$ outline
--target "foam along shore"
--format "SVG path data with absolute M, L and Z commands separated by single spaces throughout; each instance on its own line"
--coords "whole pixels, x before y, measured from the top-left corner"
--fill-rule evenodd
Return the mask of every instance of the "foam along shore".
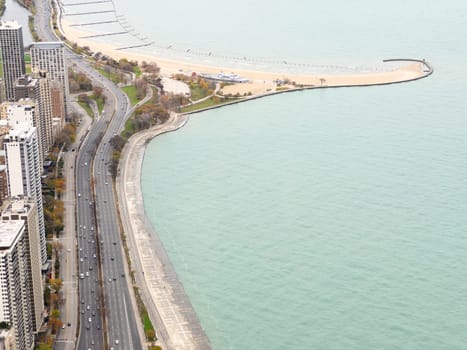
M 339 86 L 358 86 L 387 84 L 415 80 L 423 77 L 427 75 L 427 68 L 422 61 L 415 61 L 409 60 L 400 64 L 392 70 L 384 71 L 337 74 L 289 74 L 282 72 L 271 72 L 252 70 L 235 69 L 234 74 L 248 79 L 251 84 L 271 84 L 273 81 L 286 79 L 293 82 L 297 85 L 338 87 Z M 125 50 L 117 50 L 117 46 L 104 43 L 97 43 L 88 38 L 83 38 L 91 33 L 80 30 L 70 25 L 68 21 L 61 19 L 61 28 L 65 37 L 70 41 L 76 43 L 82 47 L 87 46 L 94 52 L 98 52 L 118 60 L 124 58 L 132 61 L 143 62 L 156 62 L 161 69 L 161 75 L 168 76 L 181 72 L 193 72 L 205 74 L 218 74 L 221 72 L 231 72 L 233 68 L 216 66 L 205 65 L 183 61 L 179 61 Z

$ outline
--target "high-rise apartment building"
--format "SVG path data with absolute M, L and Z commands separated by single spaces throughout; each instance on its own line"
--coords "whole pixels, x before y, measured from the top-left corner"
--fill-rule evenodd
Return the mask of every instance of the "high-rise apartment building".
M 9 102 L 3 103 L 4 111 L 9 128 L 15 128 L 26 125 L 33 127 L 36 127 L 38 138 L 40 164 L 42 164 L 46 155 L 47 146 L 42 125 L 39 114 L 36 109 L 36 105 L 34 101 L 30 99 L 23 99 L 18 102 Z
M 52 114 L 53 118 L 55 118 L 60 119 L 60 123 L 64 125 L 65 119 L 66 118 L 64 104 L 64 95 L 63 97 L 64 92 L 62 88 L 60 83 L 56 81 L 51 81 L 50 91 L 51 95 L 52 107 Z
M 6 221 L 14 221 L 21 220 L 25 222 L 25 240 L 28 257 L 27 263 L 28 275 L 30 278 L 29 284 L 33 287 L 27 291 L 28 302 L 33 306 L 33 329 L 36 334 L 39 330 L 43 322 L 44 305 L 43 300 L 43 289 L 41 269 L 40 243 L 39 226 L 35 201 L 31 198 L 21 198 L 7 201 L 1 215 L 1 220 Z
M 41 184 L 41 179 L 42 167 L 40 163 L 39 149 L 36 128 L 25 125 L 20 125 L 10 131 L 4 138 L 4 147 L 7 170 L 9 197 L 21 196 L 32 197 L 35 201 L 38 215 L 39 229 L 39 237 L 41 256 L 41 263 L 45 265 L 47 261 L 46 246 L 46 240 L 42 197 Z
M 44 70 L 48 72 L 48 76 L 50 80 L 60 82 L 62 87 L 65 115 L 68 115 L 69 108 L 69 95 L 68 74 L 65 56 L 65 50 L 64 43 L 60 42 L 37 42 L 32 44 L 30 51 L 31 55 L 31 65 L 32 69 Z
M 48 78 L 48 73 L 44 71 L 33 71 L 31 75 L 22 76 L 17 81 L 15 85 L 15 98 L 18 104 L 25 105 L 32 105 L 30 100 L 33 100 L 35 105 L 34 122 L 33 126 L 37 127 L 40 144 L 41 158 L 42 162 L 47 156 L 48 151 L 54 142 L 53 125 L 53 119 L 52 100 L 51 87 L 52 83 Z M 57 81 L 55 83 L 60 85 Z
M 24 50 L 22 32 L 22 26 L 15 22 L 2 22 L 0 24 L 0 52 L 2 61 L 3 77 L 6 99 L 9 101 L 14 101 L 14 87 L 16 79 L 25 74 Z
M 11 325 L 15 335 L 15 350 L 30 350 L 34 349 L 33 308 L 28 297 L 29 291 L 33 287 L 30 283 L 31 279 L 29 275 L 28 262 L 28 249 L 25 239 L 25 222 L 21 220 L 13 221 L 0 221 L 0 322 L 3 321 Z
M 2 204 L 4 200 L 8 197 L 8 191 L 7 174 L 6 165 L 1 165 L 0 163 L 0 205 Z

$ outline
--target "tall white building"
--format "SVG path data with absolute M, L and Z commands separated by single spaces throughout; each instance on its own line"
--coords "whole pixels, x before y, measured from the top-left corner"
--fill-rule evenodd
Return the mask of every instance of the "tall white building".
M 2 62 L 4 85 L 7 101 L 14 101 L 14 88 L 16 79 L 25 74 L 24 49 L 23 45 L 22 26 L 15 22 L 2 22 L 0 24 L 0 53 Z
M 40 136 L 41 143 L 43 144 L 42 150 L 43 158 L 45 158 L 49 149 L 53 145 L 54 141 L 53 126 L 52 128 L 54 113 L 53 115 L 52 94 L 53 87 L 57 84 L 61 88 L 61 84 L 57 81 L 52 82 L 49 78 L 49 74 L 45 71 L 33 70 L 31 74 L 19 78 L 15 86 L 15 97 L 16 101 L 20 102 L 24 99 L 33 99 L 36 105 L 36 116 L 34 126 L 38 128 L 38 132 Z
M 5 205 L 1 216 L 1 220 L 6 221 L 14 221 L 21 220 L 25 222 L 25 240 L 28 256 L 27 264 L 28 274 L 30 278 L 29 282 L 32 287 L 27 292 L 28 303 L 33 306 L 33 329 L 36 334 L 39 331 L 43 322 L 44 306 L 43 297 L 43 287 L 41 269 L 40 240 L 39 229 L 39 224 L 37 214 L 36 204 L 32 198 L 21 198 L 7 201 Z
M 47 262 L 45 229 L 43 207 L 41 185 L 41 168 L 36 128 L 25 125 L 20 125 L 10 131 L 4 138 L 5 162 L 7 167 L 8 191 L 10 197 L 23 196 L 34 198 L 37 208 L 39 227 L 39 236 L 41 256 L 41 263 L 44 264 Z
M 32 100 L 27 101 L 23 100 L 22 103 L 8 102 L 4 103 L 4 106 L 6 114 L 6 119 L 8 124 L 11 128 L 15 128 L 22 124 L 26 124 L 30 126 L 34 126 L 35 120 L 35 104 Z
M 65 57 L 65 47 L 63 42 L 37 42 L 32 44 L 30 51 L 31 55 L 31 68 L 47 71 L 49 79 L 53 81 L 58 81 L 62 84 L 65 115 L 68 115 L 69 107 L 69 95 L 68 72 Z
M 15 335 L 16 350 L 29 350 L 34 348 L 33 313 L 32 305 L 29 302 L 28 293 L 31 288 L 29 272 L 27 265 L 28 255 L 25 240 L 25 222 L 21 220 L 15 221 L 0 221 L 0 321 L 4 321 L 10 324 Z
M 38 136 L 40 159 L 40 164 L 43 164 L 44 159 L 47 157 L 48 151 L 53 144 L 54 137 L 53 132 L 53 127 L 51 114 L 40 110 L 41 105 L 38 104 L 39 100 L 27 98 L 26 99 L 22 99 L 16 102 L 6 102 L 2 104 L 4 113 L 5 113 L 8 124 L 11 128 L 17 128 L 20 124 L 25 124 L 36 127 Z

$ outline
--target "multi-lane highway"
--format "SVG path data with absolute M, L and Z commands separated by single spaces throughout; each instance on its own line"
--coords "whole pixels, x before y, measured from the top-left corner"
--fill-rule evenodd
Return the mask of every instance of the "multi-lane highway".
M 124 123 L 130 112 L 128 99 L 117 86 L 92 69 L 86 60 L 67 49 L 66 54 L 68 63 L 91 79 L 94 86 L 102 86 L 107 100 L 103 115 L 93 122 L 77 153 L 75 167 L 76 222 L 77 262 L 78 271 L 75 277 L 79 283 L 78 317 L 79 321 L 78 338 L 76 348 L 80 350 L 97 349 L 142 349 L 140 333 L 138 327 L 140 322 L 136 321 L 134 304 L 130 296 L 128 278 L 126 271 L 112 181 L 108 166 L 112 156 L 109 140 L 123 129 Z M 53 41 L 57 40 L 50 28 L 50 16 L 49 1 L 36 1 L 36 31 L 44 41 Z M 66 341 L 61 341 L 59 348 L 72 349 Z

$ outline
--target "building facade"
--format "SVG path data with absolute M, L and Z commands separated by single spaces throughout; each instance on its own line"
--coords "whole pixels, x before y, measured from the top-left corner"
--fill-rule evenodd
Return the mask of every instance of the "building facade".
M 44 307 L 43 298 L 43 287 L 41 269 L 40 240 L 39 229 L 39 225 L 36 206 L 33 198 L 21 198 L 7 201 L 6 201 L 1 218 L 4 221 L 14 221 L 21 220 L 25 222 L 25 241 L 27 250 L 28 258 L 26 262 L 26 266 L 29 271 L 28 275 L 30 278 L 29 284 L 33 287 L 27 291 L 28 302 L 33 306 L 33 330 L 36 334 L 40 329 L 43 322 Z
M 1 292 L 0 299 L 0 320 L 8 323 L 13 331 L 15 336 L 16 350 L 29 350 L 34 348 L 33 313 L 32 306 L 29 302 L 28 294 L 28 290 L 31 289 L 29 272 L 27 266 L 28 255 L 25 240 L 25 222 L 21 220 L 15 221 L 0 221 L 0 288 Z
M 15 22 L 2 22 L 0 24 L 0 52 L 2 61 L 3 75 L 3 79 L 6 98 L 9 101 L 14 101 L 14 88 L 16 79 L 25 74 L 25 69 L 24 52 L 22 30 L 22 26 Z
M 41 160 L 43 161 L 47 156 L 48 152 L 52 146 L 54 142 L 52 105 L 51 82 L 46 71 L 34 71 L 31 75 L 22 76 L 17 81 L 15 88 L 15 99 L 19 105 L 31 105 L 34 100 L 35 110 L 33 124 L 37 129 L 40 143 Z
M 64 43 L 60 42 L 37 42 L 32 44 L 30 51 L 31 55 L 31 67 L 33 69 L 46 70 L 51 81 L 57 81 L 61 84 L 63 95 L 63 103 L 65 115 L 67 115 L 70 109 L 69 102 L 69 96 L 68 73 L 65 56 L 65 50 Z
M 41 262 L 43 265 L 47 263 L 46 242 L 42 195 L 41 180 L 42 167 L 40 163 L 39 149 L 36 128 L 24 125 L 13 129 L 5 136 L 4 140 L 5 160 L 7 168 L 8 188 L 9 197 L 24 196 L 33 198 L 35 202 L 38 215 L 40 248 L 41 254 Z

